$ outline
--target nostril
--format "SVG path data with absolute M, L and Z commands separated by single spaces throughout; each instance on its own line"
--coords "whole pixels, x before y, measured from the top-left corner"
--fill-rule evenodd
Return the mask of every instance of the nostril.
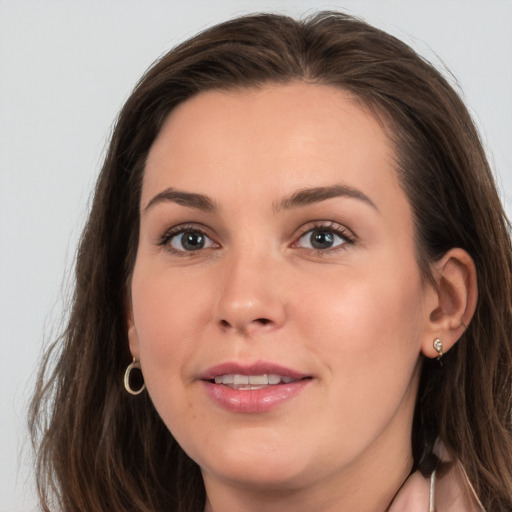
M 259 318 L 254 320 L 256 321 L 254 322 L 260 323 L 262 325 L 267 325 L 272 322 L 270 320 L 266 318 Z
M 261 317 L 263 318 L 257 318 L 248 323 L 251 324 L 258 324 L 261 326 L 266 326 L 272 324 L 272 320 L 265 318 Z M 224 328 L 229 328 L 233 326 L 230 322 L 225 319 L 221 319 L 220 321 L 220 325 Z

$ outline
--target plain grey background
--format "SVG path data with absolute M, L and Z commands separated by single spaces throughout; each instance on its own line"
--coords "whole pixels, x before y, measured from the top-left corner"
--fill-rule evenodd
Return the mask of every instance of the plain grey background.
M 114 118 L 138 78 L 154 59 L 183 39 L 210 25 L 238 14 L 260 11 L 276 11 L 299 15 L 321 9 L 349 10 L 406 41 L 442 69 L 446 65 L 457 78 L 459 87 L 481 130 L 509 213 L 512 209 L 512 0 L 350 0 L 344 1 L 176 0 L 100 1 L 0 0 L 0 330 L 1 334 L 0 383 L 0 510 L 12 512 L 34 510 L 35 502 L 31 479 L 32 464 L 26 430 L 26 410 L 41 349 L 56 333 L 63 315 L 63 301 L 77 241 Z

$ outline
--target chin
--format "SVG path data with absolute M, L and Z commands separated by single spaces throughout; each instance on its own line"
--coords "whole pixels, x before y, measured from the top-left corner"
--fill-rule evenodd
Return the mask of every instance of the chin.
M 302 487 L 308 479 L 308 474 L 312 476 L 315 472 L 311 470 L 305 460 L 311 460 L 312 457 L 301 457 L 292 446 L 290 452 L 260 444 L 255 444 L 242 450 L 236 448 L 232 446 L 223 450 L 221 454 L 217 454 L 203 461 L 198 461 L 203 473 L 207 473 L 219 479 L 229 482 L 233 485 L 269 491 L 276 490 L 291 490 Z
M 217 480 L 221 480 L 235 487 L 242 488 L 249 488 L 255 491 L 263 492 L 267 493 L 272 492 L 294 491 L 305 487 L 309 480 L 306 476 L 295 471 L 283 471 L 276 467 L 269 466 L 257 467 L 254 465 L 249 468 L 244 468 L 244 473 L 240 470 L 223 468 L 218 472 L 212 472 L 212 474 Z M 202 469 L 203 476 L 205 476 L 206 471 Z

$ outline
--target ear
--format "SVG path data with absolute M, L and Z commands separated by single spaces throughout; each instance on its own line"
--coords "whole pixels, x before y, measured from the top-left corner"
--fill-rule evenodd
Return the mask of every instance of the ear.
M 136 360 L 140 359 L 140 351 L 139 340 L 137 331 L 134 320 L 133 308 L 132 307 L 131 300 L 129 300 L 126 309 L 127 332 L 130 351 L 132 355 Z
M 467 252 L 459 248 L 455 248 L 448 251 L 439 261 L 434 264 L 433 275 L 435 282 L 435 288 L 431 286 L 431 291 L 428 295 L 427 304 L 427 324 L 422 341 L 422 352 L 426 357 L 431 358 L 437 357 L 438 353 L 433 344 L 436 337 L 441 340 L 444 353 L 452 348 L 461 336 L 469 324 L 475 311 L 478 295 L 476 269 L 473 261 Z

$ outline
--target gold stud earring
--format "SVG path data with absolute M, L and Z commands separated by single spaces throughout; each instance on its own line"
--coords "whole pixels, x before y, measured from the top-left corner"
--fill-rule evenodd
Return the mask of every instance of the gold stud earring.
M 443 356 L 444 352 L 443 351 L 443 346 L 442 341 L 438 338 L 436 338 L 433 343 L 434 349 L 436 350 L 438 354 L 437 359 L 440 361 Z

